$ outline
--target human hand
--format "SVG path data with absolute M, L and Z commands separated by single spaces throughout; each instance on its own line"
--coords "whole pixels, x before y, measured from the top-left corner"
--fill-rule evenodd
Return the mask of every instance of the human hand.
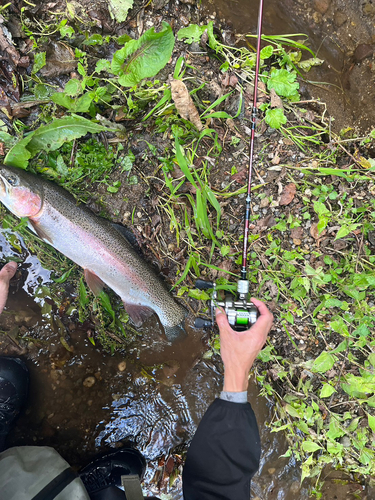
M 9 282 L 11 278 L 15 275 L 17 268 L 17 262 L 11 261 L 4 265 L 0 271 L 0 315 L 4 308 L 7 299 L 9 287 Z
M 224 366 L 224 391 L 235 392 L 241 392 L 247 390 L 249 372 L 255 359 L 264 345 L 273 322 L 273 316 L 264 303 L 257 299 L 251 298 L 252 303 L 258 308 L 260 315 L 255 324 L 249 329 L 242 332 L 238 332 L 232 329 L 228 322 L 226 314 L 220 309 L 216 309 L 216 321 L 218 325 L 220 333 L 221 355 Z

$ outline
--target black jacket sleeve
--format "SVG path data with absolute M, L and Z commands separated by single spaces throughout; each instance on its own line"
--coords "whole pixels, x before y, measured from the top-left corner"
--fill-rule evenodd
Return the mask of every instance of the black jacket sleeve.
M 258 429 L 254 413 L 249 403 L 235 403 L 219 399 L 216 399 L 208 409 L 198 427 L 187 454 L 186 463 L 183 472 L 183 486 L 184 500 L 250 500 L 250 480 L 258 469 L 261 449 Z

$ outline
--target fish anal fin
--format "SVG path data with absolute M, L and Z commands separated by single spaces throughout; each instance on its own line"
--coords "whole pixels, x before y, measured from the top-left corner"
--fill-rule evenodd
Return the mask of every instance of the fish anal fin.
M 28 220 L 29 224 L 29 226 L 42 240 L 50 244 L 53 244 L 52 239 L 41 227 L 40 228 L 37 222 L 35 222 L 29 218 Z
M 103 289 L 104 285 L 103 281 L 94 273 L 93 272 L 88 270 L 89 269 L 84 269 L 84 273 L 85 279 L 90 289 L 93 293 L 97 297 Z
M 123 302 L 125 310 L 129 315 L 132 321 L 137 328 L 141 326 L 143 322 L 151 316 L 154 312 L 153 310 L 146 306 L 142 306 L 138 305 L 130 304 Z

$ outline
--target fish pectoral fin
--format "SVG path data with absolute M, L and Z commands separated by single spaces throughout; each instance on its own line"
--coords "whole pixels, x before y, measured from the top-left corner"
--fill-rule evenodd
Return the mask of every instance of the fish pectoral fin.
M 44 241 L 50 244 L 52 244 L 52 238 L 40 227 L 39 227 L 37 223 L 33 221 L 29 218 L 28 220 L 29 228 L 30 228 Z
M 85 279 L 90 289 L 93 293 L 97 297 L 103 289 L 105 284 L 104 283 L 96 274 L 91 271 L 87 270 L 89 269 L 84 269 L 84 273 Z
M 145 320 L 151 316 L 154 312 L 153 310 L 146 306 L 142 306 L 138 305 L 130 304 L 123 302 L 125 310 L 129 315 L 132 321 L 136 327 L 140 327 Z

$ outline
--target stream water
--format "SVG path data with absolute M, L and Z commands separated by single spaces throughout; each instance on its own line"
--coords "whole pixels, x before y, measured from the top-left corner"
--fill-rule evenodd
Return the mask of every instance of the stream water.
M 324 63 L 305 74 L 306 82 L 301 84 L 300 88 L 302 99 L 320 99 L 327 104 L 328 113 L 333 117 L 332 128 L 337 131 L 346 127 L 357 127 L 362 133 L 375 127 L 375 66 L 374 62 L 375 38 L 375 9 L 372 0 L 264 0 L 263 33 L 267 35 L 302 33 L 308 35 L 308 45 Z M 259 0 L 203 0 L 203 6 L 218 18 L 228 24 L 237 33 L 256 33 L 258 14 Z
M 89 341 L 86 328 L 72 322 L 62 330 L 58 311 L 47 307 L 50 302 L 47 291 L 51 273 L 44 270 L 37 258 L 28 253 L 21 239 L 23 263 L 11 285 L 6 309 L 0 319 L 0 341 L 0 354 L 21 355 L 27 362 L 31 378 L 30 395 L 26 411 L 18 420 L 16 428 L 9 441 L 8 445 L 45 445 L 54 447 L 70 463 L 77 468 L 86 464 L 97 453 L 133 442 L 148 460 L 144 492 L 158 494 L 160 490 L 169 491 L 170 499 L 181 499 L 181 483 L 178 477 L 172 488 L 166 486 L 169 477 L 164 477 L 162 463 L 166 463 L 171 452 L 179 452 L 193 436 L 197 426 L 208 406 L 219 393 L 222 386 L 222 372 L 220 359 L 201 359 L 205 349 L 200 333 L 192 333 L 182 343 L 172 346 L 165 341 L 158 324 L 151 322 L 142 329 L 142 334 L 124 354 L 118 353 L 111 355 Z M 258 419 L 264 451 L 259 474 L 253 482 L 254 496 L 264 500 L 282 499 L 292 500 L 297 492 L 304 498 L 308 498 L 307 487 L 300 488 L 297 469 L 292 460 L 280 459 L 279 455 L 286 451 L 286 444 L 281 434 L 271 434 L 265 424 L 271 419 L 272 409 L 264 398 L 259 397 L 255 383 L 251 383 L 249 397 Z M 0 233 L 0 254 L 2 261 L 21 257 L 10 244 L 4 233 Z M 70 351 L 61 340 L 62 336 L 69 341 Z

